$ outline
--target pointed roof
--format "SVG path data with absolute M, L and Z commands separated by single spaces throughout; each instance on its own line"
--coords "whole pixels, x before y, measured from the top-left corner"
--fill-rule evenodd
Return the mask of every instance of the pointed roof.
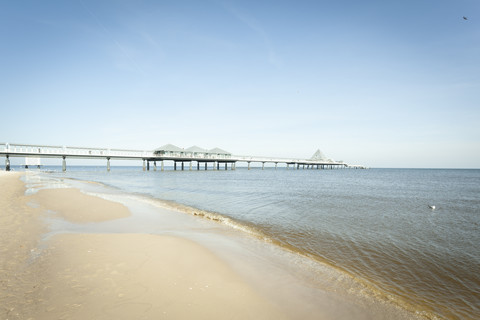
M 206 153 L 209 151 L 206 149 L 202 148 L 195 145 L 193 146 L 192 146 L 185 150 L 185 151 L 189 152 L 200 153 Z
M 318 149 L 313 155 L 310 159 L 311 160 L 315 160 L 326 161 L 327 159 L 327 157 Z
M 154 150 L 157 152 L 158 151 L 164 151 L 177 152 L 181 152 L 185 151 L 183 149 L 171 144 L 167 144 L 165 145 L 160 147 Z
M 227 151 L 223 150 L 219 148 L 214 148 L 208 151 L 209 153 L 222 154 L 231 155 L 231 153 Z

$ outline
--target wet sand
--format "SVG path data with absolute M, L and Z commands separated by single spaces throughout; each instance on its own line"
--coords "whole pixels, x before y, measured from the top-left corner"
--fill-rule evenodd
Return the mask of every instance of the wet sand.
M 71 188 L 61 188 L 57 189 L 44 189 L 33 195 L 32 198 L 42 205 L 46 209 L 54 211 L 56 215 L 60 216 L 69 221 L 79 223 L 98 222 L 127 217 L 131 214 L 126 207 L 119 203 L 108 201 L 98 197 L 90 196 L 81 192 L 80 190 Z
M 0 175 L 0 249 L 0 319 L 226 319 L 281 319 L 285 317 L 280 308 L 252 288 L 224 262 L 205 248 L 189 240 L 174 237 L 144 234 L 58 234 L 42 241 L 42 237 L 48 230 L 44 216 L 58 214 L 61 218 L 78 223 L 91 223 L 128 216 L 128 209 L 120 204 L 85 194 L 75 189 L 57 189 L 43 190 L 33 196 L 25 196 L 25 187 L 18 173 L 2 173 Z

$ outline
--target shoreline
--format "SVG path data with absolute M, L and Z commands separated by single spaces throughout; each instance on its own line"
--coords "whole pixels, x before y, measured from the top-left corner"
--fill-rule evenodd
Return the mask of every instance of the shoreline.
M 1 290 L 0 295 L 3 307 L 3 317 L 10 319 L 54 319 L 58 318 L 79 319 L 95 318 L 102 319 L 164 318 L 187 319 L 193 316 L 203 319 L 236 317 L 240 318 L 280 319 L 285 318 L 275 306 L 251 288 L 224 263 L 206 249 L 189 240 L 173 237 L 143 234 L 57 234 L 46 240 L 41 254 L 32 261 L 31 253 L 37 248 L 41 236 L 46 230 L 42 228 L 39 232 L 21 234 L 21 237 L 10 237 L 13 241 L 21 238 L 32 243 L 18 254 L 16 248 L 3 248 L 2 257 L 7 257 L 12 266 L 6 269 L 7 258 L 2 263 L 4 272 L 0 280 L 9 282 Z M 36 217 L 31 221 L 27 218 L 21 221 L 22 226 L 39 226 L 42 214 L 47 207 L 61 213 L 60 217 L 74 222 L 87 223 L 123 218 L 128 209 L 120 204 L 81 193 L 75 189 L 55 189 L 43 190 L 32 196 L 24 196 L 25 188 L 20 180 L 20 173 L 1 175 L 3 189 L 11 189 L 8 194 L 3 193 L 1 205 L 7 209 L 2 217 L 9 213 L 10 218 L 21 212 L 27 211 Z M 99 207 L 103 210 L 93 210 L 96 217 L 86 214 L 80 217 L 74 215 Z M 33 201 L 39 204 L 39 208 L 28 208 Z M 17 287 L 18 293 L 9 292 L 11 287 Z M 22 269 L 21 280 L 15 270 Z M 18 222 L 14 227 L 21 227 Z
M 81 231 L 72 233 L 67 230 L 63 233 L 55 234 L 43 240 L 43 250 L 34 261 L 24 268 L 28 276 L 23 277 L 26 287 L 36 285 L 29 292 L 29 303 L 17 306 L 22 314 L 18 318 L 48 319 L 62 316 L 75 319 L 94 317 L 105 319 L 143 315 L 147 318 L 158 317 L 186 319 L 198 315 L 210 318 L 258 318 L 349 319 L 353 315 L 360 319 L 385 319 L 384 306 L 374 305 L 376 310 L 368 310 L 372 305 L 359 305 L 344 297 L 306 286 L 298 282 L 295 269 L 284 270 L 263 260 L 253 261 L 250 256 L 243 262 L 245 251 L 233 244 L 229 253 L 224 255 L 225 247 L 215 251 L 215 242 L 223 236 L 213 237 L 202 230 L 196 238 L 185 233 L 186 237 L 158 234 L 154 231 L 124 232 L 113 231 L 106 233 L 96 230 L 88 232 Z M 82 193 L 76 189 L 47 189 L 25 197 L 25 186 L 20 187 L 22 195 L 15 199 L 16 203 L 22 203 L 22 210 L 32 211 L 36 216 L 30 223 L 37 226 L 47 224 L 51 221 L 70 220 L 69 223 L 89 228 L 93 226 L 138 222 L 138 218 L 117 213 L 126 205 Z M 85 204 L 87 209 L 89 201 L 92 209 L 102 207 L 106 215 L 84 216 L 79 218 L 78 203 Z M 45 225 L 41 231 L 31 234 L 37 249 L 43 235 L 47 233 Z M 181 277 L 184 281 L 183 290 L 173 291 L 172 279 Z M 397 319 L 417 318 L 401 312 L 393 317 Z M 168 209 L 156 208 L 156 214 L 168 216 Z M 163 263 L 169 256 L 172 263 L 165 271 Z M 44 212 L 53 208 L 63 213 L 59 215 Z M 203 283 L 197 279 L 210 279 L 212 284 L 197 285 Z M 190 256 L 198 257 L 193 260 L 183 261 L 183 265 L 178 261 Z M 169 301 L 171 309 L 166 310 L 161 301 Z M 12 311 L 8 311 L 9 319 L 14 319 Z M 58 201 L 59 197 L 65 200 L 61 206 Z M 32 202 L 37 203 L 39 207 L 31 206 Z M 165 247 L 176 248 L 169 252 Z M 31 253 L 25 252 L 25 256 L 31 257 Z M 186 313 L 186 306 L 192 309 Z M 17 182 L 21 182 L 17 173 Z M 224 284 L 236 284 L 229 287 Z

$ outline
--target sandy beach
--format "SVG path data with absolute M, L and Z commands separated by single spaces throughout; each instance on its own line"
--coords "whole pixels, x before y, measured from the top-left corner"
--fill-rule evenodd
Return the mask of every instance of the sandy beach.
M 281 319 L 285 317 L 279 308 L 249 285 L 224 262 L 205 248 L 189 240 L 175 237 L 144 234 L 58 234 L 42 240 L 42 236 L 49 231 L 45 220 L 46 215 L 57 215 L 63 219 L 78 223 L 92 223 L 129 216 L 129 210 L 121 204 L 85 194 L 75 189 L 56 189 L 42 190 L 33 195 L 25 195 L 25 184 L 20 180 L 21 174 L 0 172 L 0 239 L 1 243 L 0 262 L 0 319 L 239 319 Z
M 0 319 L 21 319 L 31 306 L 39 287 L 35 280 L 35 271 L 30 266 L 30 260 L 37 250 L 41 234 L 47 230 L 40 220 L 40 210 L 28 206 L 28 197 L 24 196 L 25 190 L 24 184 L 20 179 L 20 174 L 18 173 L 0 171 L 0 255 Z

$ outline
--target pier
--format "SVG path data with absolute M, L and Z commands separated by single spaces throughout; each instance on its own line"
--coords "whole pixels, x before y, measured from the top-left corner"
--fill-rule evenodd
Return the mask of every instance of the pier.
M 279 158 L 248 156 L 237 156 L 218 148 L 209 150 L 194 146 L 187 149 L 180 148 L 173 145 L 166 145 L 151 151 L 119 149 L 78 147 L 0 143 L 0 156 L 5 156 L 5 170 L 10 171 L 10 158 L 14 157 L 37 158 L 62 158 L 62 171 L 67 171 L 67 159 L 106 159 L 106 169 L 110 172 L 110 160 L 114 159 L 125 160 L 138 160 L 143 162 L 143 171 L 150 171 L 152 167 L 155 172 L 159 166 L 161 171 L 165 171 L 165 161 L 173 162 L 173 170 L 194 170 L 229 170 L 235 170 L 237 163 L 245 163 L 250 171 L 252 163 L 260 163 L 263 171 L 265 164 L 274 164 L 276 170 L 279 164 L 285 165 L 287 169 L 328 169 L 351 168 L 365 168 L 361 166 L 350 166 L 342 161 L 334 161 L 326 158 L 319 150 L 309 159 L 301 159 Z

